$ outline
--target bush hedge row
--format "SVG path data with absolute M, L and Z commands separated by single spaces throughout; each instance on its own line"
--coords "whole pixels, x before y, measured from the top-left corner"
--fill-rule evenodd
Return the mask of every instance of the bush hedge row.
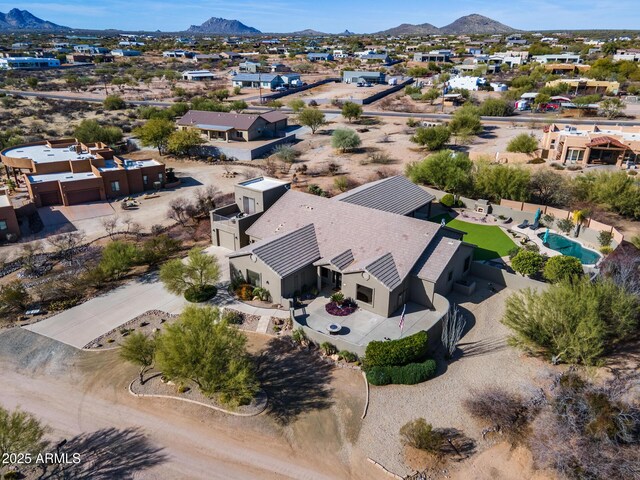
M 372 341 L 367 345 L 365 358 L 366 366 L 369 367 L 399 366 L 423 360 L 426 358 L 428 350 L 427 342 L 428 342 L 427 332 L 421 331 L 413 335 L 396 340 L 380 341 Z
M 368 382 L 373 385 L 379 386 L 391 384 L 402 384 L 411 385 L 423 382 L 433 377 L 436 372 L 436 363 L 433 359 L 429 359 L 421 363 L 412 363 L 402 366 L 378 366 L 372 367 L 367 370 L 366 375 Z

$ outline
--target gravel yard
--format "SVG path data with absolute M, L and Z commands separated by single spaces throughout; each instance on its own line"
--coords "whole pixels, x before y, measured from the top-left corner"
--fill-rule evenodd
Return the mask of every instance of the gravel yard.
M 481 440 L 481 426 L 471 419 L 462 406 L 463 400 L 473 393 L 473 389 L 493 384 L 517 390 L 544 378 L 546 369 L 541 361 L 523 356 L 516 350 L 506 345 L 507 329 L 499 321 L 504 309 L 504 301 L 512 292 L 506 289 L 490 296 L 486 281 L 477 279 L 477 292 L 469 297 L 453 293 L 450 298 L 466 316 L 468 331 L 460 343 L 461 354 L 447 364 L 441 355 L 435 355 L 439 363 L 439 372 L 436 378 L 415 386 L 401 386 L 371 387 L 369 411 L 364 421 L 357 445 L 365 454 L 399 475 L 412 473 L 405 464 L 398 430 L 406 423 L 418 417 L 423 417 L 436 428 L 457 428 L 478 442 L 477 447 L 479 453 L 489 445 Z

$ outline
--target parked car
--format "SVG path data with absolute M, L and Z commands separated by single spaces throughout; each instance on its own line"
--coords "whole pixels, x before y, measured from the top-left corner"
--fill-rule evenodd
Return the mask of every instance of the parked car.
M 356 85 L 356 87 L 363 87 L 366 85 L 362 82 L 358 82 Z
M 285 91 L 288 89 L 284 86 L 279 86 L 275 88 L 274 91 L 278 92 Z

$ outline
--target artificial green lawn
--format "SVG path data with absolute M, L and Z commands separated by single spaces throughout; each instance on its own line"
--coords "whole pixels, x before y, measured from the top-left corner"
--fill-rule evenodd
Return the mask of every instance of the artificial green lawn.
M 509 251 L 516 247 L 515 243 L 498 226 L 482 225 L 462 221 L 457 219 L 453 219 L 447 214 L 441 214 L 430 219 L 430 221 L 440 223 L 444 217 L 446 225 L 466 233 L 463 238 L 464 241 L 477 246 L 474 255 L 474 260 L 488 260 L 497 258 L 507 256 Z

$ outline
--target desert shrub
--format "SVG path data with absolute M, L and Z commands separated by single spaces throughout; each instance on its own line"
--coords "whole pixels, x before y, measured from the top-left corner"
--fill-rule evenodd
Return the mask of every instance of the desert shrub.
M 231 325 L 241 325 L 244 320 L 242 314 L 236 311 L 226 309 L 222 315 L 222 320 L 226 322 Z
M 613 248 L 610 246 L 603 246 L 598 250 L 604 255 L 608 255 L 613 252 Z
M 270 292 L 266 289 L 261 287 L 255 287 L 253 290 L 252 294 L 253 298 L 257 297 L 260 300 L 266 302 L 270 301 L 271 297 L 271 296 Z
M 309 184 L 308 189 L 308 193 L 323 197 L 327 197 L 328 196 L 327 192 L 322 189 L 319 185 L 315 184 Z
M 329 342 L 323 342 L 320 346 L 321 349 L 325 355 L 332 355 L 337 354 L 338 350 L 334 345 Z
M 511 260 L 511 267 L 517 272 L 527 276 L 532 276 L 539 272 L 544 264 L 544 258 L 537 252 L 526 249 L 521 249 Z
M 254 286 L 249 284 L 241 284 L 235 291 L 236 295 L 242 300 L 249 301 L 247 300 L 252 300 L 253 296 Z
M 512 115 L 514 110 L 512 105 L 508 102 L 504 100 L 500 99 L 488 98 L 482 102 L 478 108 L 478 111 L 481 116 L 508 116 Z
M 411 363 L 404 365 L 398 365 L 378 366 L 368 367 L 366 373 L 367 379 L 372 385 L 381 386 L 391 384 L 400 384 L 411 385 L 421 383 L 431 378 L 435 375 L 437 368 L 436 362 L 432 358 L 420 363 Z
M 126 108 L 126 103 L 120 96 L 116 95 L 110 95 L 105 98 L 103 103 L 105 110 L 121 110 Z
M 422 128 L 422 127 L 418 128 L 415 133 L 410 139 L 413 142 L 426 147 L 430 150 L 438 150 L 444 147 L 444 146 L 449 140 L 451 135 L 449 129 L 444 125 L 436 125 L 438 126 Z
M 306 334 L 302 328 L 298 328 L 294 330 L 293 329 L 291 336 L 292 341 L 297 344 L 300 345 L 304 345 L 308 343 L 308 339 Z
M 344 302 L 345 298 L 344 294 L 341 292 L 334 292 L 330 297 L 330 301 L 340 305 Z
M 471 416 L 484 423 L 486 427 L 503 435 L 512 443 L 519 443 L 526 439 L 529 432 L 529 423 L 532 417 L 537 413 L 537 409 L 533 403 L 518 393 L 511 392 L 495 386 L 489 386 L 473 392 L 462 404 Z
M 545 279 L 552 283 L 556 283 L 565 280 L 570 280 L 574 278 L 579 278 L 583 273 L 583 269 L 580 260 L 574 257 L 562 255 L 558 255 L 548 259 L 544 266 L 543 275 Z
M 585 278 L 578 281 L 562 281 L 541 292 L 526 290 L 514 294 L 506 300 L 506 312 L 501 321 L 514 332 L 509 340 L 511 344 L 521 348 L 528 352 L 549 357 L 555 362 L 559 361 L 589 365 L 596 365 L 618 344 L 628 339 L 637 329 L 640 311 L 638 298 L 621 287 L 608 280 L 592 282 Z
M 422 360 L 426 358 L 428 349 L 428 339 L 426 331 L 421 331 L 411 335 L 397 340 L 383 341 L 372 341 L 367 345 L 365 358 L 367 367 L 401 365 L 405 365 L 413 362 Z
M 346 350 L 342 350 L 338 352 L 338 357 L 343 360 L 349 363 L 357 362 L 358 358 L 357 354 L 354 353 Z
M 610 246 L 613 239 L 613 235 L 611 232 L 605 231 L 600 231 L 598 235 L 598 241 L 601 247 L 606 247 Z
M 530 134 L 522 133 L 513 138 L 507 145 L 507 152 L 513 152 L 526 153 L 528 154 L 534 152 L 538 147 L 538 141 L 534 135 Z M 539 159 L 543 161 L 538 163 L 544 163 L 544 160 Z
M 217 293 L 217 288 L 213 285 L 206 285 L 199 287 L 190 287 L 185 290 L 184 295 L 186 300 L 192 303 L 198 303 L 206 301 L 214 297 Z
M 440 200 L 440 204 L 441 204 L 446 207 L 450 208 L 454 206 L 455 202 L 455 197 L 451 194 L 445 194 Z
M 342 128 L 338 128 L 333 131 L 332 137 L 332 147 L 337 149 L 342 152 L 346 152 L 355 149 L 361 145 L 361 140 L 359 136 L 355 130 Z
M 419 418 L 403 425 L 400 430 L 400 435 L 403 443 L 417 449 L 423 450 L 435 454 L 439 454 L 446 443 L 446 439 L 442 432 L 434 429 L 431 424 L 427 423 L 424 418 Z

